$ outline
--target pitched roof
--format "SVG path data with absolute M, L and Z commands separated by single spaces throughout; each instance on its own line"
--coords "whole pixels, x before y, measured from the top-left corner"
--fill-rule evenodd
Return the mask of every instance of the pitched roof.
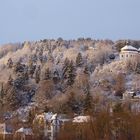
M 23 127 L 19 129 L 15 132 L 18 133 L 24 133 L 26 135 L 33 135 L 32 129 L 30 128 L 23 128 Z

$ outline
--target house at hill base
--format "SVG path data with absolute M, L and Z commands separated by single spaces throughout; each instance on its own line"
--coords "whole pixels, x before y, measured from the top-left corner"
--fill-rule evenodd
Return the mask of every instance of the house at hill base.
M 44 127 L 44 130 L 42 130 L 44 134 L 44 137 L 47 139 L 51 140 L 55 140 L 57 136 L 58 132 L 59 134 L 60 127 L 62 127 L 62 125 L 66 122 L 70 121 L 70 119 L 67 119 L 65 116 L 51 113 L 52 112 L 47 112 L 49 113 L 43 113 L 39 115 L 36 115 L 35 119 L 34 120 L 34 124 L 37 124 Z
M 1 123 L 0 126 L 0 140 L 8 140 L 12 138 L 13 136 L 13 130 L 11 126 L 6 124 L 7 123 Z
M 34 139 L 33 134 L 33 132 L 31 128 L 27 128 L 23 127 L 19 129 L 15 132 L 14 137 L 14 139 L 19 140 L 33 140 Z

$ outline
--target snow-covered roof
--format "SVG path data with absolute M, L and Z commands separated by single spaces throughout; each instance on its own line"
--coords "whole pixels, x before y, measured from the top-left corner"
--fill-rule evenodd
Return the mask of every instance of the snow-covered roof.
M 45 120 L 51 120 L 51 119 L 53 115 L 53 113 L 52 112 L 49 112 L 44 114 L 45 116 Z
M 139 94 L 135 96 L 133 97 L 135 98 L 140 98 L 140 94 Z
M 55 120 L 57 116 L 57 112 L 56 114 L 52 115 L 51 120 Z
M 78 116 L 72 119 L 74 120 L 71 122 L 77 123 L 81 123 L 88 122 L 90 120 L 90 116 Z
M 24 133 L 26 135 L 33 135 L 32 129 L 30 128 L 23 128 L 23 127 L 19 129 L 15 132 L 18 133 Z
M 140 48 L 138 50 L 140 53 Z
M 68 122 L 72 120 L 72 118 L 71 118 L 65 114 L 59 114 L 58 118 L 61 122 L 65 123 L 63 122 Z
M 120 50 L 122 51 L 138 51 L 138 49 L 130 45 L 127 45 Z

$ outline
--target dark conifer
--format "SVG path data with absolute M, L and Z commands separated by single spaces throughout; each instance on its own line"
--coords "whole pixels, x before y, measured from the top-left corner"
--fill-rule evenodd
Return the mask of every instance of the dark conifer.
M 79 52 L 76 58 L 76 65 L 77 67 L 81 67 L 83 63 L 83 60 L 81 52 L 80 54 Z
M 44 78 L 42 79 L 47 80 L 51 79 L 51 72 L 49 68 L 47 68 L 46 70 L 45 68 L 44 77 Z
M 89 69 L 87 65 L 86 65 L 83 72 L 85 72 L 83 73 L 89 75 Z
M 75 71 L 75 69 L 73 61 L 71 61 L 69 65 L 67 71 L 67 75 L 66 73 L 67 77 L 67 85 L 72 86 L 74 82 L 76 74 Z
M 88 88 L 87 91 L 84 103 L 84 112 L 85 114 L 89 114 L 92 113 L 93 105 L 93 100 L 89 90 Z
M 66 79 L 64 78 L 66 78 L 66 74 L 68 69 L 68 67 L 70 63 L 69 59 L 67 57 L 64 61 L 64 64 L 62 70 L 62 78 Z
M 13 62 L 11 58 L 9 58 L 7 64 L 8 68 L 12 68 L 13 66 Z
M 36 83 L 39 83 L 40 79 L 41 70 L 39 65 L 37 69 L 35 72 L 35 79 Z
M 0 100 L 3 100 L 4 96 L 5 92 L 4 94 L 4 90 L 3 83 L 1 85 L 0 96 Z

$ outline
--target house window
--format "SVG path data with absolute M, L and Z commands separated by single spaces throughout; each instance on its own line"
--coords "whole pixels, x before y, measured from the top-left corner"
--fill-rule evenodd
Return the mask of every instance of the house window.
M 121 55 L 122 57 L 124 56 L 122 55 Z

